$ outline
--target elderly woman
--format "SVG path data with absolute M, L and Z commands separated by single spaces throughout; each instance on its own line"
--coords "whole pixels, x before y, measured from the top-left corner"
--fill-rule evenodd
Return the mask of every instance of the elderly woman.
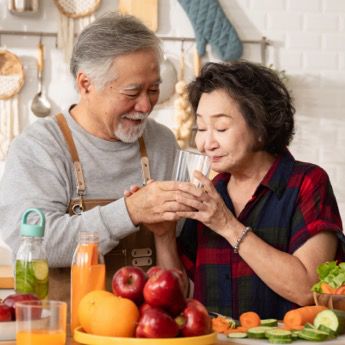
M 196 115 L 197 131 L 195 140 L 198 150 L 209 157 L 212 170 L 218 173 L 212 182 L 200 173 L 195 174 L 204 186 L 203 191 L 188 183 L 179 185 L 181 193 L 176 197 L 179 202 L 193 208 L 194 212 L 178 212 L 179 216 L 188 218 L 177 241 L 177 248 L 171 249 L 173 232 L 155 238 L 159 263 L 167 267 L 182 267 L 181 262 L 194 286 L 194 297 L 204 303 L 208 309 L 237 318 L 240 313 L 251 310 L 256 312 L 263 318 L 282 318 L 285 312 L 297 306 L 312 304 L 311 286 L 317 281 L 316 269 L 320 263 L 343 257 L 344 236 L 342 232 L 342 224 L 334 194 L 327 173 L 317 165 L 296 161 L 287 148 L 294 134 L 294 108 L 287 89 L 271 69 L 248 62 L 239 62 L 231 64 L 208 63 L 204 66 L 199 77 L 189 85 L 189 98 Z

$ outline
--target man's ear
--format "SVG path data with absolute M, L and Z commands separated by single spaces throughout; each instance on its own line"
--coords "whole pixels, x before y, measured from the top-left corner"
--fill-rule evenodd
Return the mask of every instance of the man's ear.
M 90 78 L 82 71 L 80 71 L 77 76 L 76 80 L 76 84 L 79 91 L 80 95 L 84 95 L 89 93 L 92 86 L 92 84 Z

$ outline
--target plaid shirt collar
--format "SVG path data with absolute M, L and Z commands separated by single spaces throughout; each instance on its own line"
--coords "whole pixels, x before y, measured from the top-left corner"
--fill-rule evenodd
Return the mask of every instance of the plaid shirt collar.
M 282 195 L 288 184 L 289 178 L 292 173 L 295 160 L 287 148 L 283 153 L 278 156 L 277 157 L 268 171 L 259 185 L 254 194 L 257 195 L 263 188 L 267 188 L 273 191 L 280 198 Z M 222 190 L 227 191 L 226 187 L 231 175 L 230 173 L 220 173 L 215 179 L 215 184 L 219 186 L 218 191 L 223 195 Z M 229 198 L 224 195 L 225 200 Z
M 288 184 L 289 179 L 291 175 L 295 161 L 294 157 L 290 153 L 287 148 L 282 154 L 277 157 L 272 165 L 261 182 L 260 185 L 264 186 L 270 189 L 277 194 L 278 198 L 280 198 Z

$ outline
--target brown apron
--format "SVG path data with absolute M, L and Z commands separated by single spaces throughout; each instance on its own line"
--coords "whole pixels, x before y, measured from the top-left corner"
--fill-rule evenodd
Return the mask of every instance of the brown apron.
M 115 248 L 105 255 L 106 273 L 106 286 L 108 291 L 111 291 L 111 282 L 114 272 L 119 268 L 127 265 L 138 266 L 146 270 L 155 264 L 155 251 L 153 234 L 142 225 L 140 225 L 140 230 L 132 234 L 121 240 Z M 108 199 L 86 199 L 86 186 L 81 164 L 79 158 L 70 129 L 64 116 L 61 113 L 56 115 L 56 120 L 64 136 L 73 162 L 77 183 L 77 190 L 78 198 L 71 200 L 67 212 L 71 215 L 79 215 L 83 212 L 91 209 L 96 206 L 104 206 L 116 200 Z M 66 268 L 51 268 L 49 272 L 49 298 L 60 300 L 69 301 L 70 297 L 70 267 Z M 145 185 L 150 178 L 149 163 L 145 144 L 143 138 L 139 138 L 142 170 Z

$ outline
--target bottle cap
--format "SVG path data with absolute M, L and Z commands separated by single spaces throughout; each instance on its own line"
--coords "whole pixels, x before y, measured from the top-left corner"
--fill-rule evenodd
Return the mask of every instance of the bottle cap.
M 28 208 L 24 213 L 22 217 L 20 229 L 20 234 L 21 236 L 32 237 L 42 237 L 44 236 L 45 224 L 45 217 L 41 209 L 35 208 Z M 29 224 L 27 223 L 27 219 L 30 213 L 34 212 L 38 215 L 40 220 L 38 224 Z

